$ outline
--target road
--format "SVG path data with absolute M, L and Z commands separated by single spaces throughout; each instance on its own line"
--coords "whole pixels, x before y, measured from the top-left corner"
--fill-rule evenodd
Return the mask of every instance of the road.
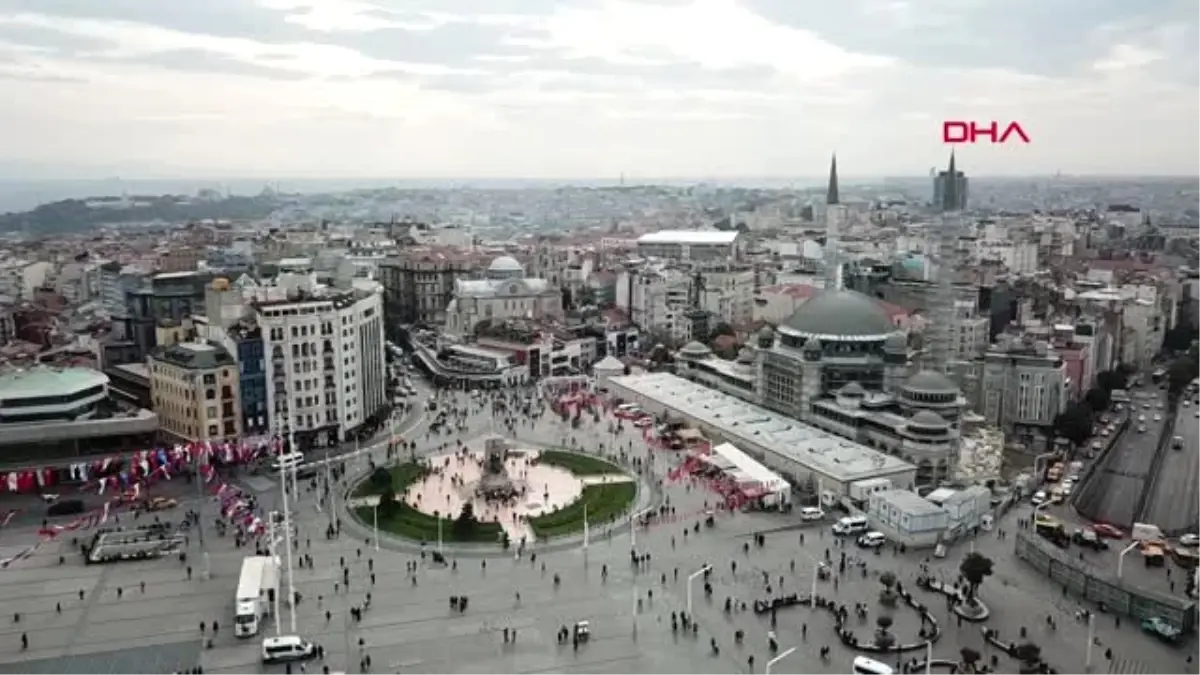
M 1196 417 L 1197 405 L 1181 405 L 1176 416 L 1173 436 L 1181 436 L 1184 440 L 1182 448 L 1178 451 L 1168 448 L 1165 452 L 1159 471 L 1148 487 L 1151 491 L 1143 519 L 1147 522 L 1156 524 L 1167 533 L 1197 532 L 1200 515 L 1200 437 L 1200 421 Z
M 808 592 L 815 558 L 840 555 L 825 524 L 798 530 L 797 516 L 751 512 L 719 517 L 714 528 L 688 529 L 699 521 L 705 500 L 716 499 L 701 486 L 669 481 L 662 488 L 680 518 L 637 536 L 638 550 L 652 556 L 646 570 L 629 565 L 629 533 L 596 534 L 588 550 L 542 550 L 536 563 L 500 554 L 486 560 L 460 558 L 455 569 L 435 566 L 410 553 L 380 550 L 353 538 L 324 539 L 328 516 L 316 510 L 315 494 L 304 493 L 295 511 L 299 552 L 314 556 L 313 568 L 295 568 L 295 585 L 305 598 L 296 611 L 297 632 L 322 644 L 327 652 L 324 664 L 334 671 L 357 672 L 362 655 L 371 655 L 373 672 L 589 672 L 747 672 L 748 657 L 754 654 L 758 673 L 766 662 L 767 621 L 746 611 L 722 612 L 725 597 L 747 602 L 766 596 L 761 575 L 771 577 L 775 592 Z M 283 672 L 283 667 L 261 667 L 258 640 L 238 640 L 229 635 L 238 567 L 245 550 L 235 549 L 228 538 L 211 538 L 212 578 L 189 577 L 175 559 L 83 568 L 75 555 L 61 566 L 52 547 L 0 573 L 0 596 L 22 621 L 0 626 L 0 672 L 168 672 L 200 665 L 209 673 Z M 999 529 L 1014 530 L 1020 508 L 1002 519 L 996 531 L 975 541 L 975 549 L 993 559 L 996 568 L 979 593 L 993 613 L 986 626 L 1013 641 L 1024 626 L 1059 672 L 1083 672 L 1087 627 L 1071 618 L 1078 607 L 1051 581 L 1032 572 L 1012 554 L 1011 541 L 998 538 Z M 798 649 L 775 667 L 775 672 L 846 673 L 854 653 L 838 644 L 828 615 L 801 608 L 779 611 L 777 633 L 781 647 Z M 1193 673 L 1184 660 L 1189 652 L 1159 645 L 1127 622 L 1120 628 L 1103 616 L 1096 624 L 1096 671 Z M 926 553 L 865 555 L 867 574 L 851 568 L 840 577 L 840 589 L 824 582 L 818 592 L 844 603 L 867 602 L 871 619 L 849 626 L 865 638 L 878 612 L 878 573 L 892 570 L 910 590 Z M 671 453 L 651 452 L 632 429 L 612 440 L 605 421 L 575 430 L 548 413 L 539 420 L 521 420 L 517 436 L 544 443 L 576 442 L 595 452 L 600 442 L 651 457 L 660 476 L 675 460 Z M 953 658 L 968 645 L 990 656 L 975 625 L 959 625 L 933 596 L 925 599 L 946 633 L 934 648 L 935 658 Z M 698 581 L 692 598 L 699 630 L 695 637 L 671 632 L 670 615 L 687 607 L 687 575 L 706 563 L 714 564 L 712 599 L 706 599 Z M 419 454 L 431 454 L 459 439 L 469 443 L 494 428 L 480 411 L 462 434 L 426 434 L 419 428 L 405 436 L 417 442 Z M 581 619 L 591 623 L 592 641 L 577 650 L 556 644 L 554 632 Z M 935 573 L 952 580 L 967 546 L 952 547 L 946 559 L 929 561 Z M 918 620 L 901 608 L 893 630 L 903 643 L 917 641 Z M 200 649 L 199 621 L 223 625 L 212 649 Z M 367 591 L 373 598 L 361 623 L 343 620 L 350 606 L 363 604 Z M 463 614 L 448 610 L 449 595 L 468 595 L 471 607 Z M 767 532 L 765 548 L 742 550 L 753 532 Z M 339 558 L 345 559 L 352 581 L 349 591 L 340 583 Z M 1015 672 L 1017 665 L 1000 655 L 999 672 Z M 735 647 L 731 636 L 738 628 L 746 632 L 745 644 Z M 516 643 L 502 640 L 505 627 L 519 631 Z M 828 644 L 833 658 L 823 662 L 816 651 Z M 22 651 L 18 636 L 28 630 L 31 646 Z M 1057 617 L 1057 631 L 1045 629 L 1045 616 Z M 1104 663 L 1103 649 L 1113 648 L 1114 663 Z M 258 494 L 268 502 L 274 488 L 267 486 Z M 417 563 L 415 578 L 405 571 L 407 563 Z M 719 656 L 711 653 L 710 639 L 722 647 Z
M 1137 411 L 1132 411 L 1133 419 L 1117 444 L 1103 459 L 1103 463 L 1079 489 L 1079 495 L 1074 502 L 1075 508 L 1083 515 L 1096 522 L 1107 522 L 1127 528 L 1134 522 L 1138 505 L 1150 474 L 1163 422 L 1154 420 L 1155 415 L 1163 416 L 1165 411 L 1158 408 L 1158 404 L 1165 403 L 1165 393 L 1155 388 L 1135 393 Z M 1137 429 L 1142 423 L 1147 430 L 1140 433 Z M 1143 415 L 1146 421 L 1138 420 Z

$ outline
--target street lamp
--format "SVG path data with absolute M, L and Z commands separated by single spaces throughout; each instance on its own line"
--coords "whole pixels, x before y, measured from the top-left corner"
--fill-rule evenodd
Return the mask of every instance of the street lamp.
M 296 620 L 294 574 L 292 550 L 292 531 L 291 518 L 288 499 L 287 474 L 287 468 L 284 463 L 280 462 L 279 471 L 282 501 L 284 536 L 286 551 L 287 578 L 289 595 L 288 602 L 291 612 L 290 623 L 292 632 L 296 633 Z M 289 430 L 289 442 L 294 448 L 294 430 Z
M 1093 612 L 1088 611 L 1087 624 L 1087 643 L 1085 655 L 1085 670 L 1090 673 L 1092 668 L 1093 653 L 1093 649 L 1095 642 L 1095 616 Z
M 372 506 L 373 516 L 373 531 L 374 547 L 375 551 L 380 551 L 379 542 L 378 515 L 379 501 L 377 498 Z M 438 520 L 440 530 L 440 517 Z
M 636 550 L 636 531 L 638 522 L 641 517 L 653 511 L 653 508 L 647 508 L 631 515 L 630 520 L 630 536 L 631 550 Z
M 278 558 L 277 554 L 276 523 L 278 512 L 272 511 L 268 513 L 268 542 L 270 558 L 270 563 L 273 569 L 278 569 L 276 568 Z M 277 572 L 275 575 L 275 587 L 273 595 L 273 611 L 275 623 L 275 630 L 277 635 L 281 635 L 280 590 L 278 586 Z
M 770 675 L 775 664 L 787 657 L 797 650 L 794 646 L 784 651 L 777 656 L 771 659 L 766 663 L 764 673 L 766 675 Z
M 1118 561 L 1116 573 L 1117 578 L 1120 579 L 1123 573 L 1123 564 L 1125 556 L 1139 546 L 1140 542 L 1134 541 L 1118 553 Z
M 928 675 L 932 672 L 931 665 L 933 658 L 933 644 L 931 640 L 927 640 L 925 644 L 925 673 Z
M 686 584 L 686 606 L 689 616 L 692 614 L 693 604 L 692 584 L 695 578 L 705 574 L 711 570 L 711 564 L 707 564 L 687 577 Z

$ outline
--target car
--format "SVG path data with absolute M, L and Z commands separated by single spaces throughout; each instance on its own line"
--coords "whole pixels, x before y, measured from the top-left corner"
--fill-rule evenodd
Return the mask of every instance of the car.
M 1150 617 L 1142 620 L 1140 625 L 1143 632 L 1150 634 L 1165 642 L 1174 642 L 1178 640 L 1182 632 L 1165 619 L 1161 617 Z
M 178 500 L 162 497 L 155 497 L 146 500 L 144 503 L 144 509 L 147 511 L 158 511 L 176 508 L 178 505 Z
M 825 515 L 822 509 L 815 507 L 803 507 L 799 512 L 802 520 L 809 521 L 821 520 Z
M 1109 544 L 1103 539 L 1092 529 L 1077 529 L 1072 534 L 1071 539 L 1075 544 L 1095 550 L 1108 550 Z
M 1178 542 L 1180 546 L 1189 547 L 1196 547 L 1200 546 L 1200 535 L 1193 533 L 1188 533 L 1179 537 Z
M 859 536 L 856 542 L 859 547 L 864 548 L 880 548 L 887 542 L 886 537 L 883 533 L 876 531 L 871 531 Z
M 1123 539 L 1125 535 L 1124 531 L 1117 527 L 1107 523 L 1096 523 L 1091 528 L 1097 535 L 1109 539 Z
M 1160 401 L 1157 405 L 1157 409 L 1161 410 L 1164 409 L 1164 404 L 1161 402 Z
M 1045 491 L 1039 490 L 1034 493 L 1031 498 L 1031 503 L 1035 506 L 1039 506 L 1047 501 L 1048 497 Z
M 1142 415 L 1139 415 L 1138 420 L 1140 422 L 1144 422 L 1146 421 L 1146 417 L 1143 413 Z
M 295 661 L 302 661 L 315 658 L 317 654 L 317 648 L 315 644 L 296 635 L 283 635 L 264 639 L 262 643 L 262 662 L 268 664 Z
M 1143 406 L 1144 409 L 1148 410 L 1152 407 L 1150 403 L 1145 403 Z
M 638 428 L 645 428 L 653 425 L 654 421 L 652 417 L 647 416 L 645 417 L 641 417 L 637 419 L 633 422 L 634 426 Z
M 1153 420 L 1156 421 L 1161 421 L 1162 419 L 1162 415 L 1160 414 L 1154 414 L 1153 416 Z

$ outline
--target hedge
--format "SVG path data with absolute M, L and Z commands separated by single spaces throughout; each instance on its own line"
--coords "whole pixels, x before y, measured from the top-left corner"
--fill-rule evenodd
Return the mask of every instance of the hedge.
M 379 514 L 378 529 L 412 539 L 433 542 L 437 540 L 439 518 L 416 509 L 402 500 L 407 490 L 427 474 L 427 469 L 418 463 L 408 462 L 387 469 L 392 479 L 391 487 L 396 497 L 394 513 L 387 515 Z M 478 522 L 471 532 L 462 537 L 455 531 L 455 518 L 441 518 L 442 541 L 500 543 L 502 529 L 499 524 L 492 522 Z M 353 497 L 379 496 L 384 491 L 367 476 L 353 491 Z M 367 526 L 374 527 L 375 509 L 368 506 L 355 508 L 356 516 Z
M 620 468 L 607 461 L 589 456 L 571 452 L 552 450 L 539 452 L 538 459 L 543 464 L 560 467 L 567 470 L 576 475 L 586 476 L 591 475 L 620 474 L 624 473 Z
M 636 498 L 637 490 L 636 482 L 627 481 L 623 482 L 591 485 L 584 488 L 579 499 L 563 508 L 529 520 L 529 525 L 539 539 L 565 535 L 582 531 L 585 505 L 589 524 L 606 523 L 622 515 Z

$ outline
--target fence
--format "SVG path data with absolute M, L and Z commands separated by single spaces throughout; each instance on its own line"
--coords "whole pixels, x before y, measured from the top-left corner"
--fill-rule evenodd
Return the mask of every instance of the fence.
M 1138 587 L 1084 561 L 1073 559 L 1051 544 L 1025 532 L 1017 532 L 1015 546 L 1016 556 L 1065 588 L 1068 592 L 1098 604 L 1103 603 L 1109 612 L 1125 615 L 1138 620 L 1159 616 L 1185 631 L 1192 631 L 1196 624 L 1196 603 L 1152 590 Z

